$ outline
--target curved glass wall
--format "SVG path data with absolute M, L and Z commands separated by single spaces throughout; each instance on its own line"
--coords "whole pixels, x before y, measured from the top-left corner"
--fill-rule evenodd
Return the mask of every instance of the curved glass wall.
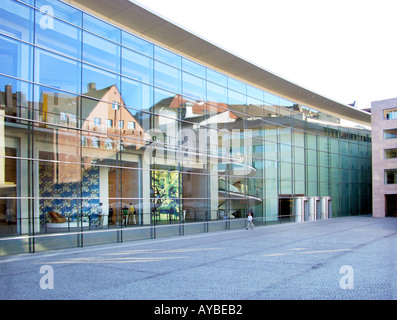
M 194 62 L 111 25 L 60 1 L 19 1 L 5 0 L 0 3 L 0 115 L 0 227 L 1 254 L 38 251 L 51 249 L 244 227 L 246 214 L 252 211 L 256 225 L 369 213 L 371 194 L 371 156 L 370 131 L 354 123 L 322 113 L 274 95 Z

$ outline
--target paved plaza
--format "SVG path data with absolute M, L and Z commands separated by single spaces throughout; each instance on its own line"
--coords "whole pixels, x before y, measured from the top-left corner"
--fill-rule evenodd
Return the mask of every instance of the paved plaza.
M 252 230 L 243 229 L 98 246 L 4 257 L 0 258 L 0 299 L 127 299 L 156 300 L 207 300 L 306 299 L 310 300 L 325 299 L 371 299 L 396 300 L 397 293 L 397 218 L 375 218 L 368 216 L 355 216 L 335 219 L 257 227 Z

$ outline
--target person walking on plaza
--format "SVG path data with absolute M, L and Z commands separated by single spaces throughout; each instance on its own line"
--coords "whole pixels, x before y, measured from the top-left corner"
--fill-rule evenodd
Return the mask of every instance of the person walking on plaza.
M 251 213 L 249 213 L 248 216 L 247 221 L 247 225 L 246 229 L 247 231 L 250 226 L 251 229 L 252 230 L 254 226 L 253 222 L 253 218 Z

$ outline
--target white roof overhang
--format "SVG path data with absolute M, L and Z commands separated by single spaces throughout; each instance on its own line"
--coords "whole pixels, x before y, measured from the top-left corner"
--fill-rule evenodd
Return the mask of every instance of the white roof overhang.
M 131 31 L 140 36 L 179 53 L 200 63 L 220 71 L 282 97 L 337 117 L 341 117 L 367 126 L 371 126 L 371 114 L 333 100 L 302 87 L 244 59 L 216 45 L 164 18 L 158 14 L 136 2 L 125 0 L 65 0 L 71 4 L 93 13 L 107 21 Z

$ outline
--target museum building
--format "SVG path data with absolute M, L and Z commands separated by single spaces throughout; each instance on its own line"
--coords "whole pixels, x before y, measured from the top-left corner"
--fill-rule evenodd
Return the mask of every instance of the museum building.
M 131 1 L 79 0 L 74 1 L 36 0 L 2 0 L 0 4 L 0 210 L 0 255 L 41 251 L 241 228 L 245 228 L 247 213 L 253 213 L 255 225 L 300 222 L 371 213 L 371 114 L 332 100 L 286 80 L 211 43 Z

